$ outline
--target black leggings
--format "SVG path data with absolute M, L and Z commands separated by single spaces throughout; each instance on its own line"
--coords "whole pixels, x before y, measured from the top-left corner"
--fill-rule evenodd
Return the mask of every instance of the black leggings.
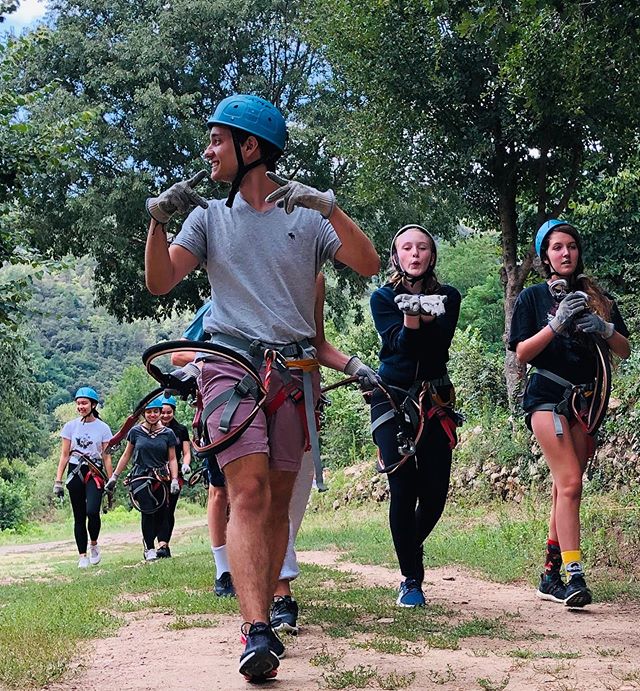
M 103 491 L 98 488 L 94 480 L 90 478 L 86 484 L 80 475 L 76 473 L 67 484 L 67 488 L 73 511 L 74 519 L 74 534 L 79 554 L 86 554 L 88 542 L 87 528 L 91 541 L 97 541 L 101 526 L 100 510 Z
M 448 447 L 449 440 L 435 418 L 428 425 L 420 440 L 415 458 L 411 458 L 389 475 L 390 497 L 389 519 L 392 536 L 401 572 L 406 579 L 415 579 L 422 583 L 424 577 L 423 554 L 422 545 L 441 517 L 446 502 L 450 478 L 452 452 Z M 387 466 L 401 458 L 398 452 L 397 427 L 392 419 L 375 429 L 374 439 Z
M 156 536 L 159 542 L 168 542 L 170 536 L 168 519 L 169 513 L 168 504 L 165 502 L 158 510 L 153 513 L 141 513 L 141 525 L 143 538 L 146 549 L 154 549 Z M 153 493 L 160 501 L 162 494 L 158 491 Z
M 180 496 L 180 492 L 174 494 L 169 494 L 169 502 L 167 510 L 167 533 L 166 541 L 169 542 L 171 538 L 173 531 L 175 523 L 175 512 L 177 503 Z

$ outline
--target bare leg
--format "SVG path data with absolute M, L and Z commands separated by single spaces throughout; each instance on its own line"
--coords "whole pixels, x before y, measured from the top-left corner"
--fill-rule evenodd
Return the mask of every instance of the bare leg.
M 271 490 L 271 507 L 269 521 L 269 529 L 271 540 L 270 599 L 275 590 L 280 574 L 289 537 L 289 505 L 297 473 L 293 472 L 273 470 L 270 474 Z
M 217 547 L 226 544 L 227 522 L 227 514 L 228 498 L 226 489 L 223 487 L 217 487 L 210 485 L 208 491 L 207 514 L 207 519 L 211 545 Z

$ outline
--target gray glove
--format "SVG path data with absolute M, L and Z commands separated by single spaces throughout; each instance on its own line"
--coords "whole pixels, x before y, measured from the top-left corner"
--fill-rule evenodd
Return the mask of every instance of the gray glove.
M 146 209 L 150 216 L 159 223 L 166 224 L 172 217 L 176 213 L 186 214 L 196 205 L 206 209 L 208 205 L 207 201 L 193 190 L 201 181 L 210 175 L 206 170 L 202 170 L 187 181 L 178 182 L 162 193 L 157 197 L 146 198 Z
M 599 335 L 606 339 L 611 338 L 615 330 L 613 323 L 607 322 L 599 316 L 590 312 L 586 312 L 575 319 L 575 325 L 577 328 L 585 333 L 591 333 Z
M 197 379 L 200 373 L 199 367 L 193 362 L 190 362 L 180 368 L 176 369 L 171 372 L 171 375 L 184 382 L 188 381 L 190 379 Z
M 398 308 L 403 314 L 411 316 L 418 316 L 421 311 L 421 304 L 420 302 L 421 298 L 426 296 L 415 294 L 417 295 L 409 294 L 402 294 L 396 296 L 394 300 L 398 307 Z
M 434 295 L 420 295 L 420 308 L 421 314 L 436 316 L 440 316 L 445 314 L 445 309 L 444 304 L 447 299 L 447 295 L 432 294 Z
M 110 478 L 105 484 L 105 491 L 109 492 L 109 493 L 113 491 L 115 489 L 119 475 L 119 473 L 114 472 Z
M 314 188 L 293 180 L 289 180 L 269 170 L 266 174 L 269 179 L 281 187 L 265 197 L 265 202 L 276 202 L 277 206 L 284 209 L 287 214 L 291 214 L 296 206 L 312 209 L 320 212 L 325 219 L 329 218 L 335 206 L 335 193 L 330 189 L 325 192 L 321 192 Z
M 62 499 L 64 495 L 64 485 L 62 481 L 55 480 L 53 488 L 53 494 L 58 498 Z
M 556 314 L 549 322 L 550 327 L 557 335 L 566 330 L 575 316 L 586 309 L 586 305 L 588 297 L 586 294 L 580 291 L 578 291 L 567 294 L 559 304 Z
M 182 463 L 181 468 L 182 475 L 187 478 L 191 473 L 191 469 L 190 464 L 186 463 Z
M 380 379 L 374 370 L 366 365 L 356 356 L 352 356 L 346 364 L 343 371 L 350 376 L 358 376 L 360 388 L 365 391 L 370 391 L 379 385 Z
M 179 482 L 177 478 L 175 478 L 171 480 L 170 489 L 170 493 L 173 494 L 178 494 L 180 491 L 180 486 Z

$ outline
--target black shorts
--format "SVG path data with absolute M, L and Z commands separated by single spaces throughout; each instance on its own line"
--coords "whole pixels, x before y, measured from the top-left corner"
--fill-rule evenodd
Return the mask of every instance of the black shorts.
M 206 471 L 208 475 L 209 485 L 216 487 L 225 487 L 225 478 L 223 473 L 220 469 L 217 461 L 215 457 L 212 457 L 206 461 L 207 465 Z
M 529 430 L 532 431 L 531 420 L 533 412 L 539 409 L 543 405 L 553 405 L 558 406 L 569 393 L 566 387 L 538 373 L 533 373 L 528 379 L 523 397 L 522 406 L 525 412 L 525 422 Z M 570 407 L 566 403 L 555 411 L 566 418 L 571 424 L 575 417 Z

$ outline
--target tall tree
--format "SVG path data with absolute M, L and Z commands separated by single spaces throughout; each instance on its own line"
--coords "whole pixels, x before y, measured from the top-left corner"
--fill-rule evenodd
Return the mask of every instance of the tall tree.
M 593 180 L 599 166 L 614 175 L 637 145 L 640 117 L 640 7 L 630 0 L 603 0 L 596 2 L 541 0 L 474 2 L 451 0 L 413 0 L 382 2 L 375 0 L 326 0 L 312 28 L 316 43 L 326 44 L 337 88 L 347 91 L 358 106 L 343 115 L 344 130 L 360 163 L 360 186 L 370 190 L 393 189 L 398 196 L 425 193 L 437 197 L 456 189 L 466 202 L 468 216 L 478 227 L 499 229 L 501 235 L 506 334 L 516 299 L 532 267 L 534 256 L 531 240 L 536 227 L 548 217 L 564 214 L 589 170 Z M 506 369 L 508 389 L 512 392 L 520 374 L 514 357 L 508 352 Z

